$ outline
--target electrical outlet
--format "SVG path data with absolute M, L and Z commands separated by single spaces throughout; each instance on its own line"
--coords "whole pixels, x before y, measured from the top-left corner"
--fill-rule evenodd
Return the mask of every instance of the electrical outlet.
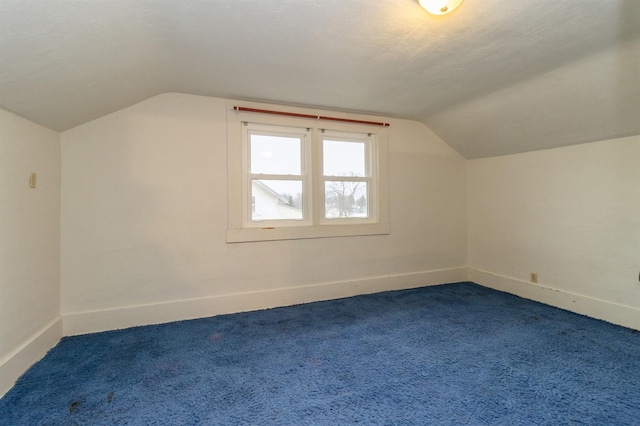
M 533 271 L 530 275 L 530 281 L 533 283 L 538 283 L 538 274 L 534 272 Z
M 37 180 L 37 176 L 35 172 L 31 172 L 30 174 L 29 181 L 29 188 L 35 189 L 36 187 Z

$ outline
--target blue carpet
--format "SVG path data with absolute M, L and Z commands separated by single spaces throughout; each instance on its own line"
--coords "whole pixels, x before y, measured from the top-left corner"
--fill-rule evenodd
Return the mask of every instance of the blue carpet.
M 467 283 L 383 293 L 289 307 L 64 338 L 44 359 L 32 367 L 0 401 L 0 425 L 112 425 L 181 424 L 332 425 L 348 424 L 447 425 L 542 425 L 547 424 L 640 425 L 640 333 Z

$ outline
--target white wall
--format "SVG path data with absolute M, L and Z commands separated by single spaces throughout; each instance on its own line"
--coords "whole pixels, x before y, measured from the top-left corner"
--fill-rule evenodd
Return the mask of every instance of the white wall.
M 164 94 L 62 133 L 62 231 L 61 254 L 62 304 L 65 334 L 69 334 L 301 302 L 397 288 L 466 280 L 466 161 L 418 121 L 389 120 L 391 235 L 226 244 L 227 211 L 226 108 L 234 102 L 222 99 L 176 94 Z M 284 110 L 303 110 L 292 107 L 255 105 Z
M 60 307 L 59 240 L 60 220 L 60 146 L 58 133 L 39 126 L 4 110 L 0 110 L 0 396 L 9 389 L 20 374 L 56 343 L 61 336 Z M 37 173 L 36 189 L 29 188 L 29 176 L 31 172 Z
M 0 396 L 11 386 L 17 377 L 59 340 L 63 332 L 59 313 L 63 314 L 65 335 L 395 289 L 465 280 L 468 263 L 471 281 L 607 320 L 640 329 L 640 285 L 637 278 L 640 255 L 640 136 L 543 151 L 470 161 L 465 161 L 420 122 L 392 119 L 389 131 L 391 235 L 226 244 L 227 209 L 226 110 L 230 100 L 166 93 L 73 129 L 60 135 L 0 109 L 0 378 Z M 38 188 L 28 189 L 29 172 L 38 172 Z M 243 103 L 247 105 L 306 112 L 299 108 Z M 529 272 L 538 272 L 539 284 L 529 283 Z
M 636 136 L 569 147 L 478 160 L 468 161 L 469 254 L 472 281 L 640 330 L 640 284 L 638 277 L 640 266 L 640 136 Z M 530 282 L 530 272 L 538 272 L 538 285 Z

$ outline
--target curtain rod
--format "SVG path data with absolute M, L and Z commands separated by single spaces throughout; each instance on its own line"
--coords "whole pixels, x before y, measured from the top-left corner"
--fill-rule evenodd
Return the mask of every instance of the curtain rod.
M 389 123 L 369 121 L 349 119 L 316 115 L 286 112 L 267 110 L 243 107 L 237 106 L 233 106 L 234 111 L 238 111 L 251 112 L 267 114 L 288 116 L 292 117 L 307 118 L 318 120 L 326 120 L 361 124 L 376 125 L 384 127 L 388 127 L 391 125 Z

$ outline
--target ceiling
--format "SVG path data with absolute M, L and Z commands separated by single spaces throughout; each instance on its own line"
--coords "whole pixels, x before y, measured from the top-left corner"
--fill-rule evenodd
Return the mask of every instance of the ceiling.
M 479 158 L 640 134 L 640 0 L 465 0 L 459 9 L 444 17 L 430 16 L 413 0 L 95 0 L 0 0 L 0 107 L 60 132 L 164 92 L 173 92 L 309 106 L 420 120 L 466 158 Z

